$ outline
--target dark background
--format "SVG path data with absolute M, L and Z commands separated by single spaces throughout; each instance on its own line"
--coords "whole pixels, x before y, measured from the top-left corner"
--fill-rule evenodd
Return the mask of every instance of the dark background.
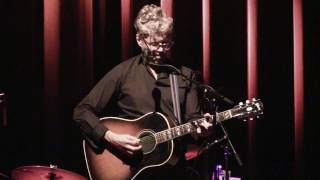
M 82 152 L 81 137 L 72 121 L 72 109 L 98 80 L 109 70 L 121 61 L 120 1 L 106 1 L 106 24 L 105 31 L 101 32 L 98 0 L 93 2 L 93 80 L 90 87 L 81 87 L 79 82 L 87 75 L 81 72 L 81 64 L 78 58 L 81 50 L 77 45 L 77 35 L 81 32 L 76 28 L 77 12 L 77 0 L 61 1 L 61 10 L 59 80 L 58 107 L 55 117 L 47 117 L 45 106 L 44 80 L 43 25 L 43 2 L 39 0 L 26 1 L 13 0 L 1 2 L 1 24 L 0 92 L 6 92 L 6 103 L 0 106 L 6 106 L 8 113 L 8 127 L 0 127 L 0 172 L 9 175 L 14 168 L 26 165 L 43 165 L 56 164 L 60 167 L 87 176 Z M 252 179 L 293 179 L 294 145 L 293 46 L 292 0 L 263 0 L 258 2 L 258 94 L 264 105 L 264 115 L 256 121 L 255 147 L 255 173 Z M 236 102 L 243 101 L 247 98 L 246 61 L 246 0 L 229 0 L 227 1 L 212 1 L 211 30 L 212 46 L 211 85 L 223 94 Z M 320 23 L 319 9 L 314 1 L 303 1 L 304 55 L 304 87 L 305 91 L 303 149 L 304 158 L 302 163 L 304 179 L 320 179 L 317 166 L 319 162 L 319 151 L 318 118 L 320 95 L 319 67 L 320 51 L 319 45 Z M 174 57 L 183 64 L 197 70 L 202 71 L 201 1 L 189 1 L 174 1 L 175 35 Z M 243 168 L 238 166 L 233 156 L 229 158 L 232 175 L 248 179 L 248 145 L 247 124 L 238 120 L 232 120 L 225 123 L 231 139 L 244 164 Z M 203 163 L 207 165 L 205 171 L 211 172 L 215 164 L 223 164 L 223 153 L 219 146 L 215 146 L 205 154 L 206 160 L 201 160 L 191 163 Z M 134 1 L 133 6 L 133 17 L 144 4 L 151 3 L 159 4 L 159 1 Z M 140 51 L 132 38 L 132 56 Z M 231 108 L 219 102 L 220 110 Z

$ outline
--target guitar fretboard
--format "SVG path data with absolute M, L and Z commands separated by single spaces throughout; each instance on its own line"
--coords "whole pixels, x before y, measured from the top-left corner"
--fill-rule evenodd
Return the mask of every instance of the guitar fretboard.
M 197 128 L 197 124 L 201 124 L 205 119 L 206 118 L 202 118 L 178 126 L 162 131 L 159 132 L 155 134 L 156 138 L 158 144 L 161 143 L 174 139 L 178 137 L 185 136 L 183 135 L 189 134 L 195 132 Z M 228 110 L 218 113 L 217 116 L 216 121 L 220 121 L 220 122 L 234 117 L 234 110 Z

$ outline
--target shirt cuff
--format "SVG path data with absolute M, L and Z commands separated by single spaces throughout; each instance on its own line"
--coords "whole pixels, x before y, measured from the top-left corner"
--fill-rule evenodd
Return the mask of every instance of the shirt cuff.
M 104 138 L 104 136 L 106 132 L 108 129 L 101 124 L 99 122 L 94 128 L 92 132 L 92 137 L 93 139 L 98 145 L 99 146 L 106 142 Z

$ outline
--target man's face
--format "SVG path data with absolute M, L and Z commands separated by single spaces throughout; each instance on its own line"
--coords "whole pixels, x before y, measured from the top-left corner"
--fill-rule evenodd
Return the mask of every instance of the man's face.
M 172 36 L 164 35 L 151 35 L 153 36 L 148 36 L 142 39 L 142 38 L 137 41 L 139 41 L 138 43 L 142 50 L 146 50 L 144 49 L 150 50 L 150 56 L 155 60 L 159 60 L 163 59 L 168 58 L 169 53 L 171 48 L 173 44 L 171 37 Z

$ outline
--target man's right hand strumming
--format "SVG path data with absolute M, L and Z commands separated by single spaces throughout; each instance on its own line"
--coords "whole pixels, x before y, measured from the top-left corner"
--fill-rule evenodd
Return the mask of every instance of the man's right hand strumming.
M 140 143 L 140 139 L 137 138 L 133 136 L 126 134 L 118 134 L 109 130 L 105 133 L 104 137 L 106 140 L 117 148 L 126 152 L 131 155 L 138 151 L 142 149 L 142 145 Z

